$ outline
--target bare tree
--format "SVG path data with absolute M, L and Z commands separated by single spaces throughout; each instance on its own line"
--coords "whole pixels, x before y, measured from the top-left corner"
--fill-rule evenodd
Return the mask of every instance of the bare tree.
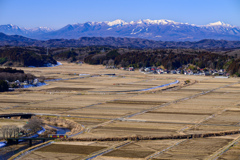
M 16 126 L 14 128 L 14 138 L 19 136 L 20 130 L 20 128 Z
M 108 62 L 109 67 L 110 66 L 114 66 L 114 60 L 112 59 L 111 58 Z
M 29 132 L 33 132 L 34 133 L 43 128 L 41 127 L 42 123 L 42 120 L 37 118 L 38 117 L 32 117 L 26 125 L 25 124 L 23 128 L 29 131 Z
M 18 129 L 20 128 L 15 125 L 11 125 L 9 128 L 9 133 L 10 139 L 12 137 L 16 138 L 18 136 L 19 132 L 20 129 Z
M 20 128 L 15 125 L 4 125 L 6 126 L 2 126 L 1 130 L 0 130 L 2 134 L 2 138 L 10 138 L 15 137 L 13 138 L 18 137 L 20 129 Z
M 9 126 L 7 125 L 4 126 L 3 125 L 1 129 L 3 137 L 4 138 L 8 138 L 8 132 Z
M 13 132 L 14 134 L 14 130 L 13 126 L 9 126 L 8 129 L 9 138 L 12 138 Z

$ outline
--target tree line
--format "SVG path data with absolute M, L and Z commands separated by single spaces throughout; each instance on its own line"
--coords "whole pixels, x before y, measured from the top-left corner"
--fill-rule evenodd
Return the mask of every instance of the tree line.
M 225 69 L 231 74 L 235 74 L 240 75 L 240 61 L 232 56 L 229 56 L 225 54 L 221 54 L 213 52 L 207 51 L 177 51 L 169 50 L 165 49 L 159 50 L 135 50 L 127 52 L 121 53 L 116 49 L 114 49 L 109 52 L 104 54 L 100 53 L 90 54 L 84 58 L 84 62 L 91 64 L 101 64 L 105 65 L 108 64 L 112 64 L 119 67 L 132 67 L 139 68 L 143 67 L 160 66 L 164 66 L 164 68 L 170 70 L 180 68 L 184 65 L 191 64 L 197 67 L 202 68 L 221 69 Z
M 23 127 L 19 127 L 15 125 L 5 125 L 0 128 L 0 137 L 4 139 L 7 138 L 16 138 L 20 136 L 27 135 L 27 136 L 32 134 L 36 134 L 36 132 L 42 129 L 42 120 L 36 117 L 34 117 L 30 119 Z
M 29 73 L 25 74 L 23 70 L 19 70 L 11 68 L 12 67 L 9 67 L 5 68 L 0 68 L 0 92 L 8 91 L 9 86 L 10 87 L 14 88 L 15 83 L 10 83 L 8 82 L 13 82 L 17 81 L 17 80 L 21 82 L 28 81 L 33 81 L 36 77 L 33 75 Z
M 41 52 L 37 50 L 32 50 L 27 48 L 21 47 L 8 47 L 6 48 L 1 48 L 0 51 L 0 65 L 13 66 L 34 66 L 38 67 L 43 66 L 49 63 L 54 64 L 56 64 L 57 63 L 55 59 L 50 55 L 45 54 L 41 54 Z

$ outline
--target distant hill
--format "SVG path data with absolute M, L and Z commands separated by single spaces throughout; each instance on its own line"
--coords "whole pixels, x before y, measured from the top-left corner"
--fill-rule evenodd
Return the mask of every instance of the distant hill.
M 44 50 L 41 48 L 39 49 L 35 47 L 31 48 L 15 47 L 4 47 L 0 48 L 0 65 L 5 66 L 19 66 L 23 67 L 32 66 L 41 67 L 46 66 L 50 64 L 57 64 L 56 60 L 51 56 L 53 55 L 46 55 L 46 51 L 44 54 L 42 50 Z
M 233 41 L 219 40 L 205 39 L 200 41 L 192 42 L 187 41 L 183 42 L 165 41 L 158 41 L 136 38 L 130 38 L 108 37 L 82 37 L 78 39 L 52 39 L 44 41 L 36 40 L 17 35 L 12 36 L 1 33 L 0 34 L 0 46 L 8 45 L 13 46 L 27 46 L 50 47 L 72 47 L 95 46 L 107 46 L 118 47 L 141 48 L 183 48 L 206 49 L 231 49 L 240 48 L 240 41 Z
M 77 39 L 80 37 L 116 37 L 139 38 L 160 41 L 198 41 L 203 39 L 207 39 L 239 41 L 240 39 L 240 27 L 235 26 L 218 21 L 219 22 L 212 23 L 205 25 L 199 25 L 177 22 L 170 20 L 160 19 L 162 20 L 152 20 L 148 19 L 128 22 L 126 22 L 120 19 L 111 22 L 110 21 L 98 22 L 90 22 L 73 24 L 69 24 L 62 28 L 56 30 L 49 28 L 45 27 L 31 28 L 33 29 L 22 28 L 15 25 L 10 24 L 4 25 L 0 25 L 0 32 L 10 35 L 15 35 L 15 34 L 23 36 L 40 40 L 59 39 Z
M 36 40 L 32 39 L 17 35 L 12 35 L 10 36 L 0 32 L 0 40 L 1 42 L 6 41 L 10 41 L 8 42 L 12 41 L 27 42 L 33 42 L 38 40 Z

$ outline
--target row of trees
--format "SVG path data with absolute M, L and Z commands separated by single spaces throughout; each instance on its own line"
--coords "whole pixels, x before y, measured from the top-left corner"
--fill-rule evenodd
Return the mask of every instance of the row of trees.
M 34 80 L 36 77 L 33 75 L 29 73 L 25 74 L 26 73 L 14 73 L 0 72 L 0 80 L 6 80 L 10 82 L 15 82 L 13 81 L 19 80 L 21 82 Z
M 61 52 L 61 53 L 55 55 L 54 58 L 58 59 L 59 60 L 67 60 L 72 59 L 69 61 L 76 61 L 76 59 L 77 53 L 73 51 L 70 50 L 70 51 Z
M 228 72 L 231 74 L 235 74 L 236 76 L 240 76 L 240 59 L 236 60 L 232 60 L 230 64 L 229 63 Z
M 27 124 L 22 127 L 19 127 L 15 125 L 7 125 L 3 126 L 0 128 L 0 132 L 2 136 L 3 139 L 8 138 L 13 138 L 13 137 L 15 138 L 19 136 L 21 132 L 22 133 L 26 135 L 33 134 L 34 134 L 38 131 L 42 129 L 42 120 L 35 117 L 33 117 L 33 118 L 29 120 Z
M 20 66 L 37 66 L 35 67 L 43 66 L 46 64 L 50 63 L 53 64 L 57 64 L 56 59 L 55 61 L 51 55 L 41 54 L 40 52 L 32 50 L 25 48 L 20 47 L 16 47 L 12 48 L 10 47 L 8 48 L 0 49 L 0 55 L 1 63 L 8 63 L 8 65 L 9 65 L 14 63 L 19 65 Z
M 14 73 L 24 73 L 24 71 L 20 69 L 14 69 L 10 67 L 6 67 L 8 68 L 0 68 L 0 72 Z
M 8 83 L 4 80 L 0 80 L 0 92 L 3 92 L 8 91 L 9 87 Z
M 18 80 L 18 81 L 22 82 L 26 81 L 30 82 L 28 81 L 33 81 L 36 77 L 33 75 L 29 73 L 25 74 L 23 70 L 19 70 L 11 68 L 7 67 L 9 68 L 0 68 L 0 92 L 8 91 L 9 86 L 10 87 L 14 88 L 15 83 L 7 83 L 10 82 L 14 82 Z
M 19 134 L 22 129 L 20 128 L 15 125 L 4 125 L 6 126 L 2 126 L 0 130 L 1 134 L 2 132 L 2 137 L 5 138 L 10 138 L 14 137 L 15 138 L 19 136 Z
M 109 61 L 109 60 L 113 60 L 115 65 L 118 65 L 123 67 L 127 67 L 132 66 L 138 68 L 142 67 L 159 66 L 163 66 L 167 69 L 175 69 L 181 67 L 182 65 L 191 64 L 195 65 L 201 68 L 206 68 L 221 69 L 229 66 L 226 66 L 227 63 L 232 60 L 232 57 L 225 55 L 218 54 L 210 52 L 204 51 L 196 53 L 175 53 L 172 51 L 167 53 L 166 50 L 154 51 L 150 51 L 139 50 L 128 52 L 127 52 L 120 54 L 119 55 L 118 50 L 113 50 L 105 54 L 91 54 L 84 59 L 85 63 L 96 64 L 103 64 Z

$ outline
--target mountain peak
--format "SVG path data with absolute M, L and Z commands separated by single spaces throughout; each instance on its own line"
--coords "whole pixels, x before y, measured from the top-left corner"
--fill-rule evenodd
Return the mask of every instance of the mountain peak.
M 53 31 L 54 29 L 46 27 L 36 27 L 34 28 L 25 28 L 26 30 L 31 31 Z
M 171 20 L 167 20 L 165 19 L 155 20 L 146 19 L 142 21 L 146 22 L 144 23 L 151 24 L 155 24 L 159 25 L 160 24 L 164 25 L 172 23 L 170 24 L 179 24 L 181 23 L 177 22 Z
M 158 20 L 144 19 L 140 19 L 136 21 L 126 22 L 120 19 L 118 19 L 110 22 L 109 21 L 105 22 L 108 24 L 107 25 L 111 26 L 118 25 L 136 24 L 140 24 L 138 25 L 144 24 L 151 25 L 156 24 L 154 25 L 158 25 L 162 24 L 160 25 L 175 24 L 183 24 L 181 23 L 170 20 L 162 19 Z
M 216 21 L 218 22 L 210 23 L 206 26 L 219 26 L 232 27 L 232 25 L 228 24 L 225 23 L 221 21 Z
M 8 28 L 19 29 L 19 27 L 15 25 L 11 24 L 8 24 L 6 25 Z
M 116 19 L 116 20 L 110 22 L 109 20 L 107 23 L 109 26 L 119 25 L 123 25 L 128 24 L 128 23 L 120 19 Z

